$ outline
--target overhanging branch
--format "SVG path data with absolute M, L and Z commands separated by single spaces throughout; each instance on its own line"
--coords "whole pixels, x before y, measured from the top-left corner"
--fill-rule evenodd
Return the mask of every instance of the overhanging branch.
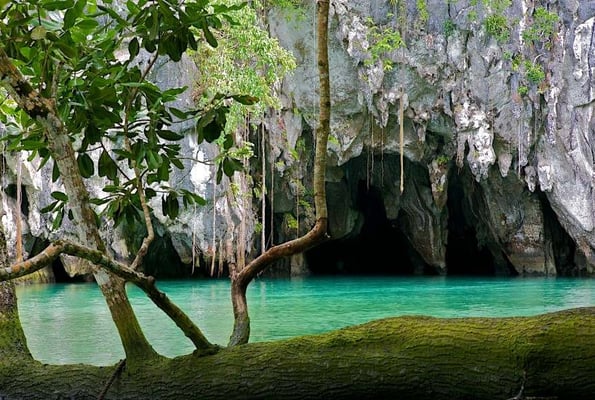
M 34 257 L 6 268 L 0 268 L 0 281 L 10 280 L 30 274 L 50 264 L 62 254 L 74 256 L 87 260 L 104 269 L 135 285 L 145 292 L 152 301 L 163 311 L 167 314 L 200 351 L 210 351 L 217 348 L 206 339 L 200 330 L 184 312 L 168 298 L 166 294 L 160 291 L 156 286 L 154 278 L 135 271 L 123 264 L 108 257 L 100 251 L 91 249 L 65 240 L 58 240 L 50 245 L 40 253 Z

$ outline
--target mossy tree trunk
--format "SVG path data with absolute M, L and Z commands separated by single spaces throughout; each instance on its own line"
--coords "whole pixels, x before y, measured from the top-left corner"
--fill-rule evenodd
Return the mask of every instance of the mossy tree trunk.
M 505 400 L 516 396 L 523 385 L 526 398 L 592 400 L 595 390 L 595 307 L 522 318 L 493 318 L 440 319 L 425 317 L 404 317 L 382 320 L 325 334 L 275 342 L 250 344 L 224 349 L 213 355 L 201 356 L 192 355 L 145 364 L 132 370 L 127 368 L 118 377 L 108 392 L 106 398 L 119 399 L 301 399 L 474 399 Z M 114 369 L 85 366 L 49 366 L 33 365 L 26 370 L 16 364 L 0 367 L 0 398 L 96 398 Z
M 0 360 L 16 359 L 24 361 L 32 361 L 26 342 L 26 340 L 19 318 L 17 305 L 17 301 L 14 284 L 11 280 L 7 282 L 0 282 Z M 8 258 L 5 235 L 2 225 L 0 223 L 0 268 L 5 268 L 8 264 Z
M 75 153 L 70 138 L 56 109 L 56 100 L 42 97 L 30 84 L 15 67 L 3 49 L 0 49 L 0 78 L 3 86 L 22 109 L 44 129 L 50 152 L 60 171 L 61 179 L 69 199 L 69 205 L 74 217 L 73 221 L 77 229 L 81 241 L 85 246 L 105 252 L 106 248 L 100 236 L 96 223 L 94 214 L 90 206 L 89 195 L 79 171 Z M 127 358 L 131 362 L 148 358 L 154 358 L 158 356 L 145 337 L 130 304 L 125 289 L 125 282 L 121 279 L 98 268 L 94 268 L 94 276 L 107 302 L 113 320 L 119 333 Z

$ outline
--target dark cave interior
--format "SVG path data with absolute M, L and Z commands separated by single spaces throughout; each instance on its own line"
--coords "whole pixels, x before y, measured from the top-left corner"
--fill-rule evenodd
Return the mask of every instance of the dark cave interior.
M 366 185 L 365 181 L 360 180 L 357 186 L 357 210 L 363 222 L 360 231 L 345 238 L 328 242 L 306 253 L 309 270 L 316 275 L 356 274 L 417 275 L 434 275 L 438 273 L 435 268 L 427 264 L 411 244 L 403 230 L 402 209 L 396 221 L 387 218 L 382 191 L 378 187 Z M 448 216 L 446 254 L 447 275 L 500 276 L 516 275 L 516 271 L 498 248 L 482 244 L 478 237 L 478 229 L 482 229 L 480 221 L 473 216 L 470 196 L 466 195 L 465 189 L 470 183 L 464 181 L 471 176 L 450 172 L 446 209 Z

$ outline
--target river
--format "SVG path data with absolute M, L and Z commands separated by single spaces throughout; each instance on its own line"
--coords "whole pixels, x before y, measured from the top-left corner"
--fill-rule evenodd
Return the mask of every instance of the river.
M 295 279 L 264 279 L 253 282 L 247 291 L 252 323 L 252 341 L 276 340 L 300 335 L 319 333 L 384 317 L 415 314 L 443 317 L 484 316 L 516 316 L 531 315 L 574 307 L 595 306 L 595 279 L 537 278 L 468 278 L 446 277 L 311 277 Z M 108 365 L 117 362 L 124 354 L 101 293 L 95 284 L 51 284 L 18 287 L 19 308 L 22 322 L 33 357 L 43 362 L 56 364 L 81 363 Z M 224 280 L 161 281 L 158 286 L 193 319 L 213 343 L 225 344 L 232 329 L 232 312 L 229 297 L 229 280 Z M 187 354 L 193 350 L 190 342 L 161 311 L 157 309 L 139 289 L 129 285 L 127 290 L 144 331 L 157 351 L 168 356 Z

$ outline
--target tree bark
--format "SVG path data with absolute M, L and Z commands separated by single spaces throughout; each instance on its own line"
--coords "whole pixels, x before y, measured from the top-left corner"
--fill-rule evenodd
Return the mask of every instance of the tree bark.
M 43 127 L 48 141 L 49 149 L 60 170 L 62 182 L 69 199 L 69 204 L 74 216 L 74 222 L 82 242 L 85 246 L 105 252 L 105 246 L 101 238 L 96 224 L 95 217 L 89 202 L 89 194 L 81 177 L 71 141 L 56 110 L 54 100 L 45 98 L 32 88 L 29 83 L 14 66 L 4 50 L 0 48 L 0 81 L 18 105 Z M 129 302 L 125 289 L 125 281 L 94 267 L 94 276 L 105 298 L 118 331 L 128 360 L 132 362 L 146 358 L 154 358 L 158 356 L 145 337 Z
M 33 258 L 14 264 L 9 267 L 0 268 L 0 282 L 15 279 L 33 273 L 56 260 L 60 255 L 65 254 L 89 261 L 114 275 L 118 276 L 122 282 L 131 282 L 144 291 L 153 302 L 173 320 L 176 324 L 193 343 L 200 352 L 209 353 L 215 351 L 219 348 L 211 344 L 199 329 L 182 310 L 169 300 L 166 294 L 158 290 L 154 279 L 136 271 L 131 268 L 108 257 L 102 251 L 90 249 L 80 245 L 66 241 L 60 240 L 51 244 Z
M 305 235 L 294 240 L 270 248 L 255 259 L 236 275 L 232 275 L 231 295 L 234 317 L 234 325 L 228 346 L 240 345 L 249 342 L 250 330 L 250 321 L 246 296 L 247 287 L 254 278 L 267 267 L 278 259 L 305 251 L 315 246 L 325 239 L 327 232 L 327 221 L 328 217 L 326 201 L 326 191 L 325 184 L 327 143 L 330 130 L 330 86 L 328 52 L 328 30 L 329 0 L 317 0 L 317 41 L 318 49 L 317 56 L 320 87 L 319 124 L 316 131 L 316 143 L 313 179 L 316 220 L 315 226 Z
M 0 359 L 15 359 L 32 361 L 27 345 L 25 336 L 20 323 L 18 312 L 17 301 L 14 284 L 11 280 L 8 282 L 0 282 Z M 8 256 L 4 229 L 0 223 L 0 268 L 6 268 L 8 261 Z
M 292 399 L 469 399 L 504 400 L 515 396 L 524 384 L 524 395 L 529 398 L 592 399 L 595 385 L 595 308 L 584 308 L 531 317 L 497 319 L 492 318 L 439 319 L 426 317 L 402 317 L 382 320 L 325 334 L 266 343 L 257 343 L 225 349 L 213 355 L 200 357 L 192 355 L 146 364 L 133 370 L 125 369 L 108 391 L 106 398 L 119 399 Z M 3 364 L 0 360 L 0 397 L 29 399 L 48 398 L 96 398 L 114 369 L 85 366 L 43 366 L 33 363 L 17 363 Z

